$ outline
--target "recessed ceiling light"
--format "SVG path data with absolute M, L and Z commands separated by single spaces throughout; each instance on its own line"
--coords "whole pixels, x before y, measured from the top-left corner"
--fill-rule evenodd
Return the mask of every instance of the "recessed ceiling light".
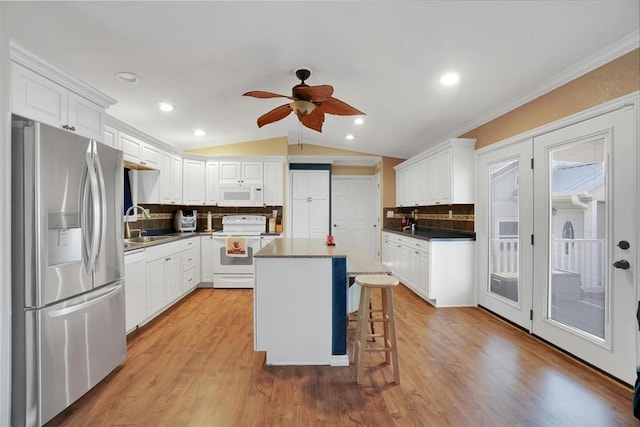
M 160 104 L 159 102 L 159 109 L 162 111 L 169 112 L 173 110 L 175 108 L 170 104 L 165 102 L 161 102 Z
M 355 124 L 360 125 L 364 123 L 364 119 L 361 117 L 359 117 L 354 120 L 354 122 Z
M 115 74 L 116 78 L 121 81 L 130 84 L 135 84 L 139 82 L 141 78 L 137 75 L 133 73 L 129 72 L 119 72 Z
M 440 83 L 443 85 L 449 86 L 450 85 L 454 85 L 458 83 L 460 77 L 458 73 L 451 72 L 453 73 L 448 73 L 443 75 L 440 79 Z
M 200 129 L 195 129 L 193 132 L 194 135 L 197 136 L 203 136 L 207 133 L 204 130 Z
M 347 140 L 354 140 L 355 138 L 356 137 L 352 134 L 347 134 L 346 137 Z

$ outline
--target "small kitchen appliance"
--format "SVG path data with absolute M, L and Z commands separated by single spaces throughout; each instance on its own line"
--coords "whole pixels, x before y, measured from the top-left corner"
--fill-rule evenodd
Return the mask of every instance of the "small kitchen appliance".
M 182 210 L 178 210 L 175 215 L 174 222 L 175 227 L 178 232 L 191 232 L 196 230 L 197 218 L 197 210 L 187 211 L 183 212 Z

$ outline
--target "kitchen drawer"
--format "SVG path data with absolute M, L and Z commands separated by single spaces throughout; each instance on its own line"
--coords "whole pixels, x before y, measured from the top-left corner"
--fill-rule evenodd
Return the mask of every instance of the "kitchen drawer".
M 188 249 L 182 253 L 182 263 L 183 271 L 186 271 L 195 267 L 196 257 L 196 253 L 195 249 Z
M 410 240 L 409 238 L 407 244 L 412 248 L 416 250 L 428 253 L 430 252 L 430 245 L 429 241 L 419 239 L 415 239 L 411 238 Z
M 185 271 L 182 276 L 183 278 L 183 284 L 182 288 L 183 292 L 185 292 L 192 289 L 196 287 L 195 278 L 195 271 L 196 270 L 192 269 L 191 270 Z
M 181 242 L 177 241 L 172 241 L 174 242 L 170 242 L 152 246 L 146 248 L 146 256 L 148 262 L 157 259 L 174 255 L 181 251 L 181 247 L 180 249 Z
M 198 242 L 197 243 L 198 237 L 194 237 L 192 238 L 182 239 L 180 242 L 182 251 L 183 250 L 192 249 L 196 247 Z

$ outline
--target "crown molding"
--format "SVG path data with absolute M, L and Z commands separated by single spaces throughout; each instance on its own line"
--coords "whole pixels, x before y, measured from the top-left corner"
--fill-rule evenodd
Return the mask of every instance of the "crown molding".
M 533 100 L 602 66 L 618 58 L 631 51 L 640 47 L 640 30 L 637 30 L 626 36 L 609 46 L 590 56 L 551 78 L 551 79 L 532 92 L 460 127 L 452 133 L 452 137 L 462 135 L 505 114 L 518 108 Z
M 105 109 L 117 103 L 117 101 L 74 76 L 60 69 L 19 44 L 15 40 L 10 40 L 10 60 L 23 66 L 64 87 L 101 106 Z

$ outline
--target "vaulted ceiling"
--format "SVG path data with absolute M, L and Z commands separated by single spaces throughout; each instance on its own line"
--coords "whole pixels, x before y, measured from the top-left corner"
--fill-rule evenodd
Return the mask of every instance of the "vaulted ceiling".
M 119 101 L 107 113 L 169 144 L 188 149 L 279 137 L 309 143 L 396 157 L 410 157 L 450 137 L 457 136 L 577 76 L 620 47 L 638 46 L 639 1 L 395 1 L 185 2 L 3 2 L 11 39 Z M 263 90 L 287 95 L 298 81 L 293 73 L 300 67 L 312 70 L 309 85 L 330 84 L 335 88 L 334 96 L 367 113 L 362 125 L 354 124 L 353 117 L 327 116 L 322 134 L 300 126 L 295 114 L 258 129 L 256 117 L 288 100 L 241 97 L 248 90 Z M 454 86 L 441 86 L 440 75 L 452 71 L 459 73 L 461 82 Z M 133 72 L 141 78 L 137 84 L 127 84 L 115 78 L 116 72 Z M 170 102 L 175 108 L 169 114 L 158 109 L 158 102 Z M 192 133 L 197 127 L 207 133 L 199 138 Z M 354 134 L 354 140 L 345 140 L 346 134 Z

